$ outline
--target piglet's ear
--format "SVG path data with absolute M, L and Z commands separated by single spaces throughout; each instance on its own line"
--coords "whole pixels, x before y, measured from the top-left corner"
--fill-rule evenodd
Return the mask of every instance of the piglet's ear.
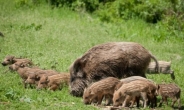
M 46 80 L 46 82 L 49 82 L 50 81 L 47 75 Z
M 38 78 L 38 73 L 35 73 L 35 78 L 38 79 L 39 77 Z
M 159 84 L 158 86 L 157 84 L 157 91 L 160 87 Z
M 92 91 L 89 93 L 92 95 L 96 94 Z
M 22 67 L 26 67 L 24 66 L 26 65 L 25 62 L 23 62 L 19 65 Z

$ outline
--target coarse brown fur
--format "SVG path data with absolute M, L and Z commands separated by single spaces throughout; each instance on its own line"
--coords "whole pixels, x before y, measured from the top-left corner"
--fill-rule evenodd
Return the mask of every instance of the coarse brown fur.
M 60 73 L 54 70 L 42 70 L 38 71 L 30 72 L 33 74 L 29 74 L 27 79 L 26 79 L 25 83 L 29 84 L 33 84 L 37 86 L 40 79 L 43 75 L 48 76 L 57 74 Z
M 137 76 L 130 76 L 132 77 L 124 78 L 120 80 L 121 82 L 116 85 L 115 90 L 117 90 L 124 84 L 129 83 L 136 80 L 142 80 L 150 82 L 154 84 L 154 82 L 152 80 L 144 78 L 145 77 Z M 149 101 L 148 106 L 150 103 L 151 105 L 150 104 L 151 107 L 152 108 L 157 106 L 157 100 L 156 96 L 149 93 L 147 95 L 148 99 L 148 103 Z M 129 106 L 133 106 L 133 104 L 136 100 L 136 103 L 139 99 L 139 97 L 131 97 L 127 99 L 130 100 L 126 102 L 132 101 L 129 99 L 133 99 L 131 105 Z M 154 88 L 150 90 L 154 90 L 151 92 L 155 92 L 155 84 L 154 86 L 150 85 L 150 87 Z
M 24 85 L 25 89 L 27 86 L 26 84 L 25 81 L 28 77 L 30 73 L 41 70 L 42 69 L 34 68 L 27 67 L 27 62 L 17 61 L 17 62 L 9 66 L 9 69 L 14 71 L 18 71 L 17 72 L 22 79 L 24 81 L 22 81 Z
M 159 105 L 160 107 L 162 104 L 164 100 L 168 106 L 168 103 L 167 98 L 171 98 L 172 99 L 172 103 L 171 106 L 174 107 L 175 102 L 178 101 L 178 108 L 182 107 L 181 106 L 180 96 L 181 94 L 181 89 L 175 84 L 172 83 L 168 84 L 158 84 L 157 88 L 158 94 L 158 96 L 159 94 L 162 98 Z
M 9 65 L 14 64 L 14 63 L 19 61 L 20 62 L 27 62 L 27 64 L 31 65 L 29 66 L 33 65 L 33 62 L 30 60 L 26 58 L 17 58 L 14 56 L 6 56 L 4 60 L 3 60 L 1 64 L 4 66 L 5 66 Z
M 153 96 L 156 95 L 156 88 L 155 84 L 154 84 L 151 82 L 144 80 L 136 80 L 131 82 L 130 82 L 122 85 L 118 90 L 114 92 L 113 99 L 113 104 L 114 106 L 118 106 L 122 104 L 123 107 L 125 107 L 129 102 L 131 97 L 142 97 L 144 102 L 144 109 L 147 105 L 148 97 L 148 93 L 150 97 L 152 94 Z M 137 102 L 137 106 L 139 106 L 138 100 Z M 150 98 L 152 98 L 151 96 Z
M 46 78 L 48 82 L 48 86 L 49 90 L 53 90 L 54 91 L 58 89 L 62 89 L 64 85 L 69 85 L 70 75 L 69 73 L 60 73 L 60 74 L 49 76 Z
M 145 80 L 149 80 L 145 78 L 140 76 L 132 76 L 125 78 L 121 79 L 119 83 L 116 85 L 115 90 L 117 90 L 124 84 L 137 80 L 142 80 L 140 79 Z
M 156 66 L 155 62 L 151 62 L 148 67 L 147 72 L 148 73 L 159 73 L 170 74 L 172 79 L 174 80 L 175 78 L 174 72 L 175 71 L 171 70 L 171 61 L 167 62 L 168 61 L 158 61 L 159 67 L 158 72 L 155 71 L 156 67 Z
M 26 81 L 29 76 L 30 75 L 36 73 L 42 72 L 57 73 L 56 71 L 52 70 L 43 70 L 39 68 L 33 68 L 27 67 L 28 62 L 17 61 L 17 62 L 9 66 L 10 70 L 17 71 L 17 72 L 21 78 L 22 78 L 25 89 L 27 86 L 27 84 L 33 84 L 31 83 L 26 83 Z
M 131 76 L 139 76 L 146 77 L 145 74 L 147 68 L 151 60 L 151 58 L 155 60 L 155 61 L 157 65 L 157 61 L 155 57 L 147 50 L 144 47 L 137 43 L 131 42 L 111 42 L 102 44 L 93 47 L 89 50 L 82 56 L 75 61 L 74 62 L 71 66 L 70 69 L 71 78 L 70 83 L 70 93 L 75 96 L 82 96 L 83 94 L 84 88 L 88 86 L 91 82 L 94 82 L 104 78 L 109 77 L 123 78 Z
M 48 77 L 58 74 L 60 73 L 52 74 L 47 74 L 49 73 L 41 75 L 40 76 L 40 80 L 39 80 L 36 88 L 37 90 L 41 89 L 45 89 L 48 88 L 48 84 L 49 82 Z
M 117 84 L 121 81 L 119 79 L 112 77 L 107 77 L 109 78 L 105 78 L 99 81 L 95 82 L 87 88 L 84 91 L 83 98 L 83 102 L 86 104 L 90 104 L 96 100 L 95 103 L 97 100 L 97 104 L 100 105 L 104 96 L 106 96 L 110 97 L 111 101 L 112 99 L 112 98 L 116 84 Z

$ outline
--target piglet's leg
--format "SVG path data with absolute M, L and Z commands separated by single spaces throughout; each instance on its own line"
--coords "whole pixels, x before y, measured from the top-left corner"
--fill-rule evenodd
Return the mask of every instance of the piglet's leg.
M 141 93 L 141 95 L 144 101 L 144 108 L 148 107 L 147 106 L 148 98 L 147 99 L 147 94 L 145 93 Z
M 125 107 L 127 102 L 127 96 L 123 102 L 122 108 L 123 107 Z
M 181 108 L 181 101 L 179 97 L 178 100 L 178 108 Z
M 161 100 L 160 99 L 159 107 L 161 107 L 164 99 L 163 96 Z
M 172 100 L 172 102 L 171 106 L 174 107 L 174 105 L 177 100 L 177 98 L 175 96 Z
M 51 90 L 55 91 L 58 87 L 57 85 L 51 85 L 53 86 L 49 87 L 49 90 Z
M 102 99 L 103 99 L 103 95 L 99 95 L 98 98 L 98 104 L 96 105 L 101 105 Z

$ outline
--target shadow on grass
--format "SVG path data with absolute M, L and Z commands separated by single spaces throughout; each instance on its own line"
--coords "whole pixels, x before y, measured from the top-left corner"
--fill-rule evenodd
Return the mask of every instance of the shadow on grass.
M 184 106 L 179 107 L 181 108 L 175 107 L 173 107 L 173 110 L 184 110 Z

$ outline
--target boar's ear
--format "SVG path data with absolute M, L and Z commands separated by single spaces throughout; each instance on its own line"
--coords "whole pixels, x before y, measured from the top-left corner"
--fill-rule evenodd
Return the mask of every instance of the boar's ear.
M 74 63 L 73 66 L 74 72 L 77 73 L 81 68 L 81 64 L 82 66 L 81 61 L 79 57 Z
M 73 66 L 73 70 L 75 74 L 76 73 L 81 70 L 82 70 L 83 66 L 84 68 L 85 62 L 82 61 L 81 58 L 79 58 L 74 62 Z
M 35 73 L 35 78 L 38 79 L 39 77 L 38 78 L 38 73 Z
M 10 56 L 10 59 L 12 63 L 18 62 L 17 61 L 16 59 L 15 56 Z
M 49 82 L 50 80 L 49 81 L 48 76 L 46 76 L 46 82 Z
M 21 62 L 20 67 L 25 67 L 25 62 Z
M 161 86 L 157 85 L 157 90 L 161 88 L 159 87 Z
M 89 94 L 92 95 L 94 94 L 93 90 L 92 92 L 91 89 L 88 89 Z
M 18 62 L 15 60 L 15 56 L 10 56 L 9 60 L 13 63 Z
M 124 94 L 130 95 L 130 92 L 126 91 L 125 90 Z
M 94 95 L 94 92 L 92 91 L 89 92 L 91 93 L 89 94 Z

